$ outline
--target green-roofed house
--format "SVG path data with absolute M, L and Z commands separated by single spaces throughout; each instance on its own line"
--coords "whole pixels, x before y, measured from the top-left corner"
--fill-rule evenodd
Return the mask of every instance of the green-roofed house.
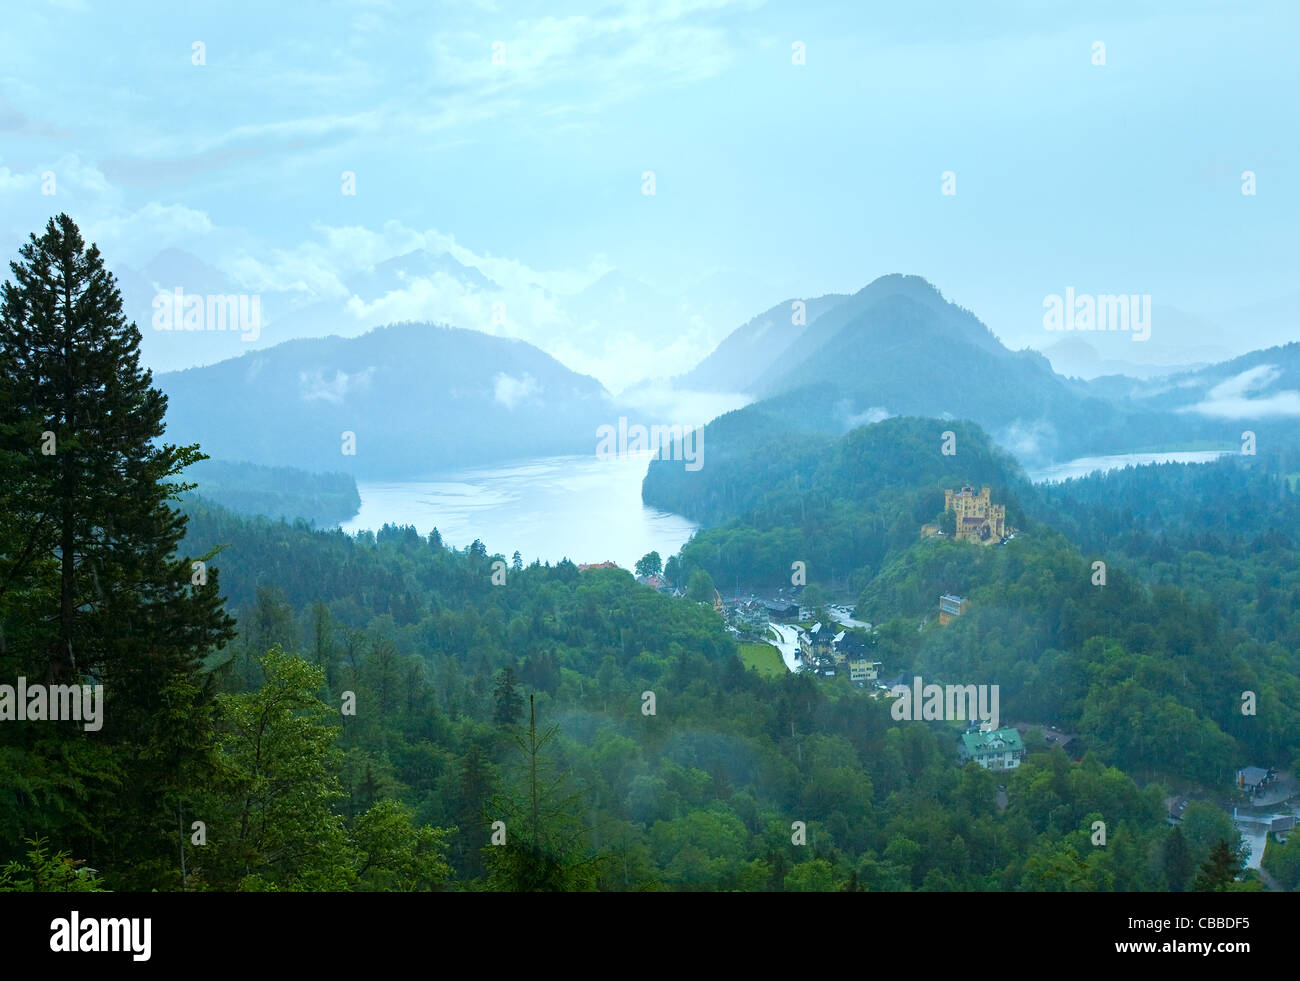
M 993 771 L 1003 771 L 1017 768 L 1025 755 L 1025 749 L 1019 733 L 1015 728 L 1003 728 L 992 732 L 974 731 L 962 733 L 958 759 L 963 763 L 973 760 L 983 767 Z

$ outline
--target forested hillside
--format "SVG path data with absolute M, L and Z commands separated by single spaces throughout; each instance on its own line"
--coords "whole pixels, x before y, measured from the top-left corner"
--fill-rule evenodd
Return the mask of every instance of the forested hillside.
M 206 511 L 193 517 L 189 540 L 196 551 L 218 540 L 232 543 L 216 560 L 243 629 L 226 653 L 227 684 L 237 690 L 263 684 L 256 653 L 277 644 L 324 670 L 323 702 L 336 705 L 343 690 L 357 693 L 357 717 L 342 719 L 343 813 L 361 812 L 376 799 L 392 796 L 413 808 L 416 823 L 452 828 L 448 856 L 461 887 L 506 887 L 484 864 L 494 811 L 482 807 L 498 791 L 516 794 L 522 755 L 508 735 L 526 721 L 524 694 L 534 694 L 537 719 L 559 729 L 543 756 L 565 779 L 548 800 L 557 836 L 571 842 L 557 860 L 567 869 L 595 857 L 591 887 L 622 889 L 1027 889 L 1163 888 L 1165 827 L 1158 791 L 1140 792 L 1125 776 L 1094 761 L 1073 767 L 1059 750 L 1034 759 L 1011 778 L 1007 811 L 997 809 L 993 774 L 956 765 L 954 729 L 893 723 L 886 703 L 852 688 L 792 675 L 771 682 L 741 668 L 733 641 L 709 606 L 666 597 L 636 584 L 625 571 L 511 565 L 503 586 L 492 585 L 492 556 L 475 547 L 458 552 L 398 527 L 361 539 Z M 1098 851 L 1087 843 L 1092 814 L 1105 814 L 1119 847 Z M 1193 845 L 1198 863 L 1228 826 L 1211 813 Z M 808 845 L 791 844 L 794 821 L 807 823 Z M 643 713 L 647 692 L 654 693 L 653 715 Z
M 1005 719 L 1059 721 L 1109 762 L 1145 779 L 1189 780 L 1222 786 L 1247 759 L 1300 762 L 1300 666 L 1293 529 L 1300 500 L 1289 481 L 1275 472 L 1280 456 L 1231 457 L 1209 466 L 1173 465 L 1135 469 L 1060 485 L 1035 486 L 975 425 L 938 420 L 894 419 L 863 427 L 834 442 L 818 437 L 781 441 L 772 429 L 746 430 L 740 423 L 754 417 L 743 411 L 723 420 L 732 437 L 699 473 L 656 460 L 646 480 L 646 500 L 717 522 L 693 537 L 670 566 L 681 583 L 701 569 L 725 589 L 790 586 L 793 562 L 804 562 L 809 584 L 856 598 L 859 618 L 879 625 L 876 654 L 890 678 L 905 673 L 956 683 L 999 684 Z M 923 523 L 941 521 L 944 488 L 990 485 L 993 500 L 1005 505 L 1015 539 L 992 548 L 919 535 Z M 972 610 L 946 627 L 937 630 L 937 597 L 945 592 L 964 595 Z M 1258 697 L 1258 714 L 1242 715 L 1243 691 Z M 956 455 L 942 454 L 943 432 L 954 433 Z M 1097 561 L 1106 563 L 1104 585 L 1097 582 Z
M 269 467 L 246 463 L 208 459 L 195 463 L 184 476 L 199 486 L 203 498 L 240 514 L 257 515 L 292 521 L 298 518 L 325 527 L 345 522 L 359 512 L 360 498 L 354 479 L 345 473 L 315 473 L 287 467 Z
M 1031 487 L 1016 462 L 971 422 L 899 417 L 854 429 L 839 440 L 813 434 L 785 438 L 776 422 L 744 408 L 715 421 L 714 441 L 707 443 L 707 466 L 693 472 L 669 461 L 652 461 L 642 489 L 647 504 L 679 512 L 709 525 L 682 550 L 684 566 L 702 565 L 721 582 L 741 581 L 757 585 L 789 584 L 791 561 L 805 561 L 810 576 L 821 581 L 842 583 L 853 573 L 874 571 L 888 552 L 915 540 L 922 524 L 937 520 L 944 509 L 944 489 L 968 484 L 989 485 L 998 501 L 1008 503 L 1007 523 L 1016 527 L 1024 522 L 1016 500 Z M 946 433 L 952 433 L 955 456 L 942 453 Z

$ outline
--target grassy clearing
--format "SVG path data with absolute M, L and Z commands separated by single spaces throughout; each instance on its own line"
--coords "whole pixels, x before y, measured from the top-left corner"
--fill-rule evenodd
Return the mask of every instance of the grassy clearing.
M 778 650 L 769 644 L 761 643 L 743 643 L 738 645 L 740 658 L 747 669 L 752 667 L 765 677 L 778 677 L 787 673 L 787 669 Z

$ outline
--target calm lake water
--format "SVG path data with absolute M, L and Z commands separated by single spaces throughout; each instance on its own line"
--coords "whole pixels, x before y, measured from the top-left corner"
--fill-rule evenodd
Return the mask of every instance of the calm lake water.
M 357 516 L 342 525 L 343 531 L 376 530 L 385 523 L 414 526 L 426 536 L 436 525 L 446 543 L 461 549 L 479 538 L 491 553 L 502 553 L 508 560 L 517 549 L 527 565 L 535 559 L 554 563 L 566 557 L 577 563 L 612 561 L 629 570 L 645 553 L 656 549 L 665 560 L 679 550 L 698 526 L 681 516 L 642 505 L 641 486 L 651 454 L 641 453 L 603 461 L 592 455 L 542 458 L 502 467 L 462 471 L 425 481 L 357 483 L 362 505 Z
M 1079 458 L 1038 470 L 1028 471 L 1028 476 L 1035 482 L 1058 482 L 1071 478 L 1084 476 L 1095 471 L 1107 471 L 1128 466 L 1170 462 L 1197 463 L 1210 462 L 1223 455 L 1227 451 L 1175 451 L 1160 453 L 1133 453 L 1105 456 Z

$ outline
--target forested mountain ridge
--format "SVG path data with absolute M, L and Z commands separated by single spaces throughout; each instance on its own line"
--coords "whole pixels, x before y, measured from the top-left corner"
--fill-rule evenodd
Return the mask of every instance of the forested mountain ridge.
M 1300 413 L 1300 341 L 1287 344 L 1251 352 L 1232 359 L 1195 370 L 1144 381 L 1115 377 L 1094 380 L 1089 386 L 1111 398 L 1123 400 L 1135 408 L 1181 415 L 1186 417 L 1218 421 L 1227 428 L 1247 428 L 1256 433 L 1260 444 L 1267 445 L 1285 444 L 1298 450 L 1295 419 Z
M 783 408 L 779 403 L 761 403 L 720 416 L 706 430 L 705 465 L 694 472 L 669 459 L 652 459 L 643 484 L 643 499 L 649 504 L 678 512 L 703 523 L 714 524 L 733 518 L 747 518 L 760 526 L 770 519 L 753 513 L 758 509 L 778 512 L 782 521 L 842 495 L 866 501 L 882 494 L 908 495 L 947 479 L 958 483 L 979 482 L 1018 488 L 1029 486 L 1022 469 L 1010 454 L 994 444 L 978 425 L 969 422 L 915 417 L 897 417 L 857 427 L 835 438 L 811 428 L 791 435 L 789 428 L 807 419 L 796 402 Z M 952 433 L 955 454 L 944 454 L 945 433 Z M 925 521 L 936 512 L 930 506 Z
M 994 354 L 1005 350 L 994 334 L 971 313 L 945 300 L 938 289 L 922 277 L 914 275 L 888 274 L 879 277 L 856 293 L 810 319 L 809 327 L 797 348 L 784 363 L 774 365 L 758 378 L 754 387 L 756 394 L 768 396 L 799 386 L 798 376 L 807 374 L 807 369 L 845 329 L 868 330 L 889 324 L 891 307 L 914 305 L 934 315 L 935 332 L 951 340 L 960 340 Z
M 782 360 L 789 350 L 804 336 L 808 324 L 845 299 L 841 294 L 830 295 L 798 301 L 792 299 L 781 302 L 733 331 L 710 353 L 689 371 L 674 380 L 682 388 L 721 392 L 749 392 L 765 371 Z M 799 303 L 803 304 L 802 311 L 796 308 Z
M 974 313 L 947 300 L 937 288 L 919 276 L 889 274 L 819 313 L 763 372 L 738 389 L 758 395 L 761 401 L 744 409 L 787 421 L 792 431 L 808 429 L 836 436 L 860 423 L 896 414 L 967 419 L 978 422 L 996 441 L 1027 462 L 1059 461 L 1079 456 L 1192 447 L 1235 447 L 1241 430 L 1237 418 L 1255 419 L 1262 431 L 1279 429 L 1267 404 L 1234 416 L 1191 410 L 1192 391 L 1205 392 L 1224 370 L 1216 366 L 1197 375 L 1206 382 L 1179 381 L 1180 398 L 1156 396 L 1175 384 L 1163 378 L 1146 382 L 1107 378 L 1086 382 L 1057 375 L 1047 358 L 1035 350 L 1010 351 Z M 722 344 L 744 350 L 744 335 L 738 330 Z M 1260 381 L 1280 386 L 1289 375 L 1270 373 Z M 1244 366 L 1260 360 L 1253 355 L 1240 360 Z
M 607 393 L 596 380 L 570 371 L 553 358 L 525 342 L 446 326 L 403 322 L 350 338 L 332 337 L 290 341 L 209 366 L 160 375 L 156 381 L 169 399 L 169 432 L 179 439 L 198 441 L 215 458 L 320 471 L 341 471 L 364 477 L 417 477 L 454 467 L 518 457 L 592 451 L 596 429 L 612 415 Z

